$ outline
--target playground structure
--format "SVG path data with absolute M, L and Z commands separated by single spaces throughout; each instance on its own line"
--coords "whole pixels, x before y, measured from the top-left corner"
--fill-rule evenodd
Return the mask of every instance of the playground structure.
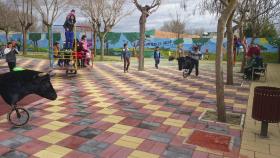
M 72 50 L 66 50 L 64 45 L 65 41 L 66 40 L 60 40 L 64 38 L 62 38 L 58 41 L 57 42 L 54 35 L 57 33 L 61 36 L 62 35 L 64 35 L 64 30 L 63 25 L 54 25 L 47 31 L 50 33 L 49 48 L 49 53 L 50 67 L 54 70 L 65 70 L 66 74 L 66 75 L 73 74 L 77 74 L 78 68 L 82 68 L 78 65 L 78 63 L 82 62 L 78 60 L 82 60 L 77 49 L 79 40 L 82 35 L 87 35 L 88 31 L 90 34 L 90 42 L 87 43 L 89 48 L 93 48 L 93 33 L 92 28 L 88 26 L 76 25 L 74 27 L 74 37 L 72 42 L 73 46 Z M 62 48 L 59 52 L 59 56 L 55 57 L 54 50 L 54 44 L 59 41 L 60 48 Z M 90 52 L 91 56 L 90 55 L 91 62 L 91 66 L 93 66 L 93 64 L 94 52 Z M 55 66 L 57 61 L 63 61 L 63 64 L 59 66 Z M 79 31 L 80 35 L 76 32 Z M 88 38 L 87 41 L 89 41 Z

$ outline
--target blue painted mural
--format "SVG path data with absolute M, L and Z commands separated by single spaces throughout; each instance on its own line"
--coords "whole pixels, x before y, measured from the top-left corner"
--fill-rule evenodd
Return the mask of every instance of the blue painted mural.
M 204 52 L 207 48 L 211 54 L 216 51 L 216 39 L 204 38 L 196 38 L 190 39 L 192 38 L 182 39 L 173 39 L 153 38 L 152 36 L 148 38 L 146 38 L 145 44 L 145 48 L 153 48 L 158 45 L 161 49 L 176 50 L 177 44 L 182 43 L 184 50 L 190 50 L 194 44 L 201 45 L 201 51 Z M 139 39 L 139 33 L 109 33 L 105 42 L 106 48 L 111 49 L 115 49 L 122 48 L 123 44 L 127 43 L 129 47 L 137 47 L 139 44 L 138 37 Z M 46 37 L 46 33 L 29 33 L 27 37 L 28 37 L 28 46 L 29 50 L 33 50 L 35 47 L 47 50 L 48 46 L 48 40 Z M 278 49 L 277 47 L 272 45 L 266 38 L 257 38 L 254 43 L 258 44 L 261 48 L 263 52 L 277 53 Z M 77 38 L 80 39 L 83 34 L 86 34 L 88 38 L 89 47 L 92 48 L 93 38 L 92 32 L 77 32 Z M 54 35 L 54 41 L 59 41 L 62 47 L 65 38 L 64 33 L 56 32 Z M 22 36 L 20 33 L 18 33 L 9 35 L 9 40 L 15 40 L 22 44 Z M 5 35 L 0 33 L 0 45 L 6 43 Z M 100 46 L 100 42 L 97 38 L 97 48 L 101 47 Z M 252 39 L 247 37 L 247 43 L 250 43 Z M 225 50 L 226 44 L 226 40 L 225 38 L 223 45 Z

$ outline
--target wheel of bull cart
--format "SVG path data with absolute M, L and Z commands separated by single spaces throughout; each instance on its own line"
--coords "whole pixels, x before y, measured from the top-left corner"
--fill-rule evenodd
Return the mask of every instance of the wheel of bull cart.
M 187 71 L 184 70 L 183 73 L 183 78 L 187 78 L 188 74 Z
M 16 126 L 22 126 L 26 124 L 29 120 L 30 116 L 28 111 L 26 109 L 18 107 L 15 107 L 15 109 L 14 107 L 8 115 L 8 119 L 10 123 Z

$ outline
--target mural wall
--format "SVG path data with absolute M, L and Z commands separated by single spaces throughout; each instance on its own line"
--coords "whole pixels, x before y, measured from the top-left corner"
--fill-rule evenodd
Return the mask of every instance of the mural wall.
M 204 38 L 193 38 L 177 39 L 173 39 L 153 38 L 153 34 L 146 34 L 147 38 L 145 42 L 145 48 L 152 48 L 158 46 L 163 49 L 170 50 L 176 50 L 177 44 L 182 44 L 185 50 L 190 50 L 194 44 L 201 45 L 201 51 L 208 49 L 210 53 L 216 52 L 216 39 Z M 114 32 L 108 34 L 105 46 L 109 49 L 118 49 L 122 48 L 124 43 L 128 43 L 128 47 L 137 47 L 139 44 L 139 33 L 112 33 Z M 32 50 L 36 51 L 47 51 L 48 47 L 48 39 L 45 33 L 28 33 L 28 48 L 31 52 Z M 257 38 L 255 41 L 261 48 L 263 52 L 277 53 L 278 49 L 269 39 L 263 38 Z M 80 39 L 83 34 L 86 34 L 88 38 L 88 42 L 92 48 L 93 38 L 92 32 L 77 32 L 77 38 Z M 54 41 L 59 41 L 62 47 L 65 38 L 64 33 L 56 32 L 54 35 Z M 22 44 L 22 35 L 18 33 L 9 35 L 9 40 L 15 40 Z M 6 43 L 5 35 L 0 33 L 0 45 Z M 100 45 L 100 40 L 97 40 L 97 49 Z M 248 38 L 246 43 L 250 43 L 252 39 Z M 225 49 L 226 46 L 226 38 L 223 45 Z

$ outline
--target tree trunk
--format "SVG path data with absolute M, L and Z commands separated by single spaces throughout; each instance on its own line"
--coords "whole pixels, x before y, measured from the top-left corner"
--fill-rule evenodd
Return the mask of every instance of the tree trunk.
M 278 63 L 280 63 L 280 46 L 278 46 Z
M 145 28 L 146 20 L 146 16 L 143 12 L 142 15 L 140 18 L 140 39 L 139 54 L 139 61 L 138 70 L 140 71 L 144 71 L 144 52 L 145 36 Z
M 223 43 L 225 28 L 227 22 L 229 18 L 236 6 L 237 2 L 236 0 L 230 0 L 230 2 L 227 7 L 221 14 L 221 16 L 218 21 L 217 34 L 217 42 L 216 49 L 217 53 L 216 62 L 216 91 L 217 107 L 218 121 L 222 122 L 226 122 L 226 115 L 224 99 L 224 85 L 222 61 L 223 59 L 222 47 Z
M 9 31 L 5 31 L 6 44 L 9 40 L 8 37 L 8 35 Z
M 27 30 L 23 29 L 22 28 L 23 38 L 23 46 L 22 44 L 23 48 L 23 55 L 26 55 L 28 53 L 26 52 L 27 46 Z
M 226 30 L 227 34 L 227 85 L 233 85 L 233 45 L 234 43 L 233 38 L 234 38 L 233 34 L 232 25 L 232 21 L 234 13 L 234 10 L 233 12 L 228 20 L 226 25 L 227 31 Z
M 92 44 L 94 44 L 93 48 L 94 46 L 94 54 L 95 56 L 97 52 L 96 51 L 97 47 L 96 49 L 96 45 L 97 33 L 98 32 L 94 31 L 94 39 L 93 37 L 94 43 Z
M 247 47 L 245 42 L 246 40 L 244 33 L 243 26 L 244 28 L 244 25 L 242 21 L 240 23 L 239 33 L 240 31 L 240 37 L 244 53 L 243 51 L 243 57 L 241 67 L 240 72 L 243 73 L 245 68 L 246 62 Z
M 103 61 L 104 59 L 104 50 L 105 36 L 107 35 L 102 35 L 100 38 L 99 36 L 100 40 L 100 45 L 101 43 L 100 47 L 101 51 L 101 55 L 100 60 Z

